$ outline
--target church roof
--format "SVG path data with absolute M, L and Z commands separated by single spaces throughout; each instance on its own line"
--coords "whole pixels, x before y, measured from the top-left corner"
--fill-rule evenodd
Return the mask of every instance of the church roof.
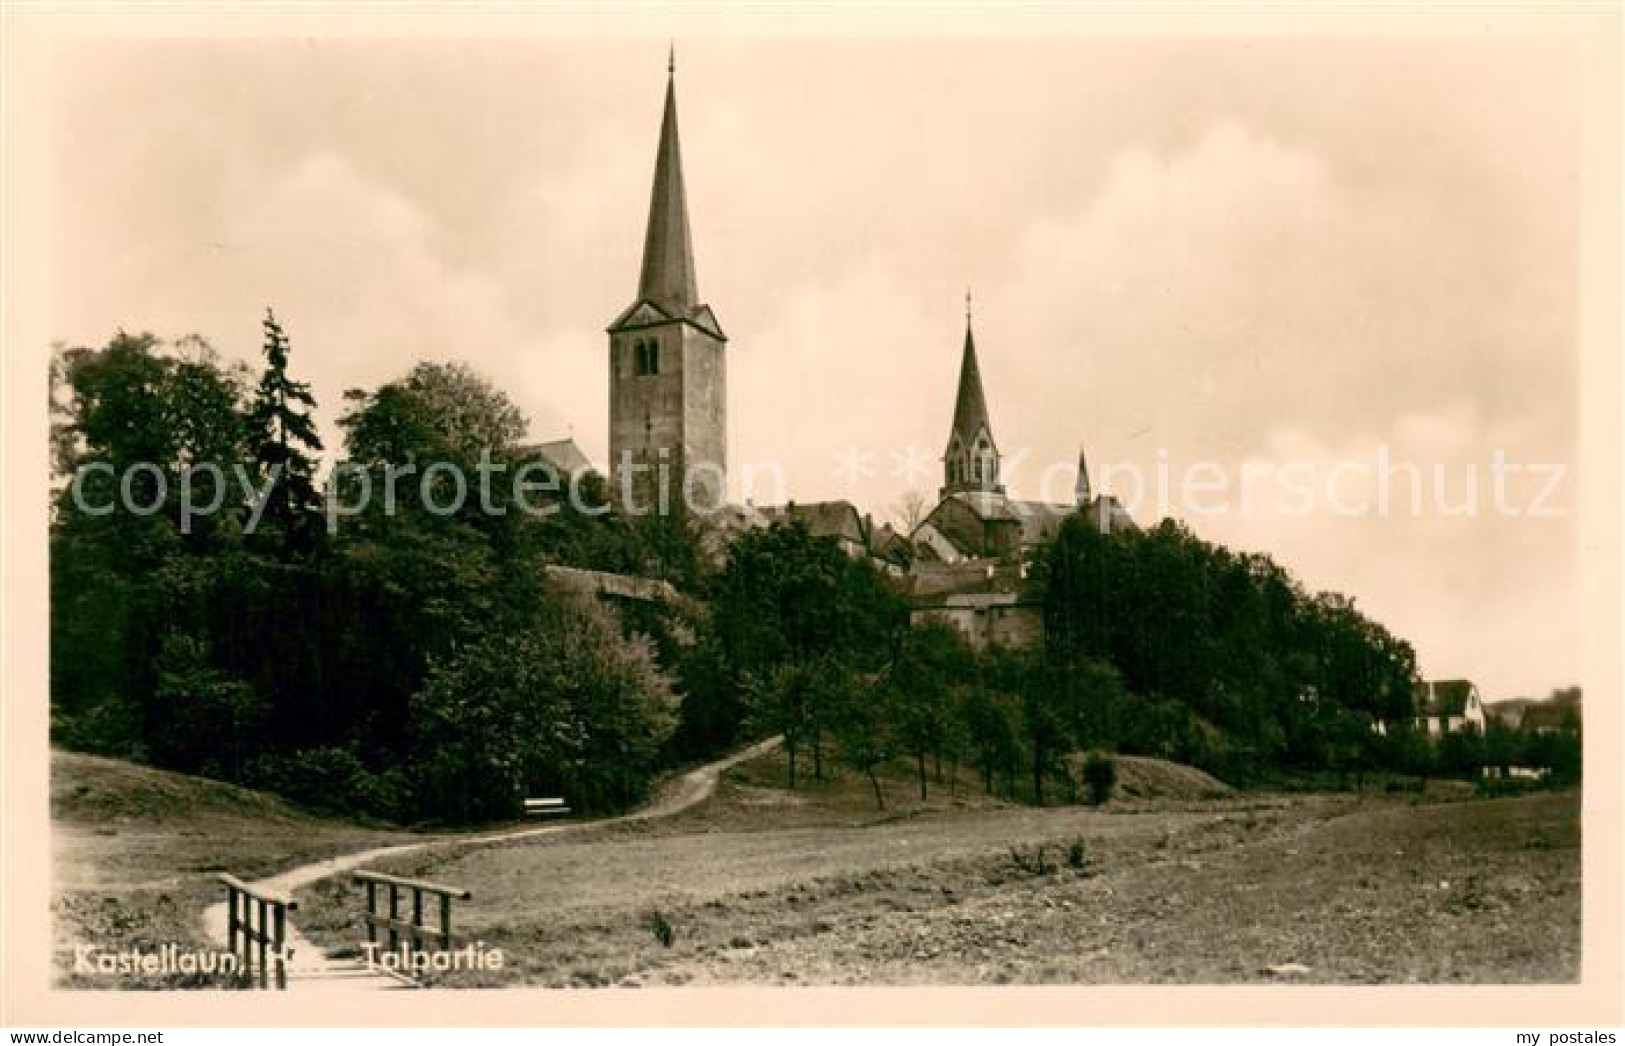
M 652 327 L 679 321 L 688 323 L 720 341 L 728 340 L 709 305 L 699 305 L 680 312 L 669 311 L 651 300 L 640 299 L 620 314 L 607 328 L 611 332 L 626 331 Z
M 639 288 L 639 298 L 656 304 L 673 317 L 685 317 L 699 304 L 681 159 L 673 73 L 669 76 L 652 192 Z
M 1127 531 L 1135 531 L 1139 529 L 1132 517 L 1114 495 L 1102 494 L 1092 498 L 1087 505 L 1079 509 L 1089 523 L 1107 533 L 1115 533 Z
M 1021 529 L 1021 541 L 1023 545 L 1036 545 L 1052 536 L 1064 520 L 1077 513 L 1077 506 L 1070 504 L 1054 504 L 1046 502 L 1010 499 L 1006 504 L 1005 511 L 1019 522 Z
M 950 447 L 956 434 L 964 446 L 972 446 L 978 432 L 985 429 L 991 442 L 992 431 L 976 353 L 972 329 L 968 317 L 953 422 L 949 441 Z

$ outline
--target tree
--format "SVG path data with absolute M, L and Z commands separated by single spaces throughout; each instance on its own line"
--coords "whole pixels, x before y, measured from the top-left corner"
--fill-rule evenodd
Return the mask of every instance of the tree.
M 1059 769 L 1067 735 L 1064 712 L 1057 698 L 1066 693 L 1067 687 L 1064 670 L 1034 659 L 1024 674 L 1021 696 L 1021 719 L 1028 758 L 1033 802 L 1041 807 L 1045 802 L 1045 779 Z
M 523 797 L 534 790 L 564 794 L 578 810 L 620 807 L 641 797 L 676 722 L 677 698 L 645 639 L 624 639 L 608 612 L 595 602 L 558 592 L 522 632 L 496 632 L 435 665 L 424 688 L 411 700 L 415 743 L 428 810 L 455 821 L 488 820 L 518 815 Z
M 986 795 L 994 795 L 997 773 L 1014 765 L 1019 757 L 1020 749 L 1017 733 L 1020 712 L 1017 700 L 985 682 L 977 681 L 960 691 L 959 717 L 972 744 L 977 765 L 981 768 Z
M 265 718 L 265 704 L 253 687 L 211 666 L 205 645 L 191 636 L 175 632 L 166 638 L 159 659 L 159 681 L 152 710 L 155 721 L 151 731 L 153 755 L 164 765 L 184 771 L 240 780 L 247 760 L 258 751 L 258 731 Z
M 472 468 L 485 452 L 498 461 L 511 460 L 528 424 L 523 414 L 506 395 L 466 364 L 422 362 L 402 378 L 386 384 L 370 394 L 354 389 L 345 394 L 353 409 L 340 419 L 351 460 L 362 463 L 429 464 L 442 460 Z
M 924 493 L 910 488 L 902 497 L 894 508 L 894 513 L 902 533 L 906 535 L 911 534 L 925 518 L 927 513 L 927 501 Z
M 266 365 L 259 382 L 249 418 L 261 480 L 276 480 L 265 506 L 264 521 L 270 523 L 284 548 L 304 552 L 314 546 L 321 503 L 315 486 L 316 453 L 323 449 L 312 415 L 316 404 L 309 385 L 291 378 L 288 371 L 290 344 L 274 313 L 268 308 L 263 322 Z
M 52 699 L 55 731 L 61 740 L 99 750 L 162 759 L 181 759 L 166 726 L 160 662 L 166 643 L 183 640 L 199 648 L 194 667 L 202 670 L 212 656 L 217 621 L 236 608 L 205 609 L 213 597 L 214 564 L 236 556 L 239 532 L 233 499 L 222 495 L 218 514 L 183 519 L 179 480 L 184 470 L 212 464 L 227 476 L 244 454 L 243 388 L 237 374 L 222 370 L 208 346 L 195 337 L 171 348 L 149 334 L 130 335 L 120 331 L 104 347 L 63 349 L 57 354 L 53 406 L 57 470 L 66 483 L 57 492 L 51 531 Z
M 939 757 L 951 734 L 955 704 L 953 696 L 956 688 L 964 684 L 973 672 L 972 654 L 957 630 L 944 622 L 932 620 L 911 628 L 903 638 L 894 669 L 889 678 L 896 734 L 899 744 L 914 758 L 920 800 L 928 799 L 927 758 L 933 756 Z
M 856 680 L 844 690 L 835 721 L 834 730 L 843 764 L 862 775 L 869 783 L 878 809 L 885 809 L 885 799 L 877 771 L 896 755 L 896 711 L 893 705 L 897 693 L 883 674 L 878 673 L 862 680 Z
M 788 786 L 793 792 L 798 786 L 798 756 L 812 733 L 814 670 L 811 666 L 786 663 L 773 666 L 769 669 L 743 673 L 740 681 L 745 697 L 748 720 L 759 734 L 782 736 L 788 760 Z
M 835 699 L 845 679 L 876 674 L 893 660 L 909 619 L 907 600 L 896 584 L 865 561 L 849 558 L 831 538 L 813 536 L 800 522 L 747 532 L 736 538 L 713 588 L 712 618 L 722 658 L 747 695 L 753 729 L 763 733 L 784 732 L 794 781 L 797 758 L 806 744 L 820 761 L 823 737 L 834 717 Z
M 1483 734 L 1475 727 L 1469 726 L 1447 732 L 1440 738 L 1437 751 L 1438 766 L 1443 773 L 1452 776 L 1476 778 L 1480 776 L 1485 754 Z
M 1268 556 L 1240 554 L 1200 540 L 1181 524 L 1167 520 L 1148 530 L 1107 534 L 1072 518 L 1038 552 L 1030 573 L 1030 592 L 1045 608 L 1045 680 L 1037 684 L 1048 700 L 1029 699 L 1028 744 L 1051 745 L 1063 729 L 1080 745 L 1126 743 L 1141 751 L 1213 756 L 1226 751 L 1239 770 L 1286 756 L 1302 768 L 1361 767 L 1371 750 L 1364 735 L 1353 745 L 1354 729 L 1373 720 L 1396 722 L 1410 718 L 1416 659 L 1410 646 L 1355 609 L 1353 601 L 1333 593 L 1309 594 Z M 1035 789 L 1041 785 L 1043 750 L 1032 750 Z
M 1089 793 L 1090 802 L 1097 806 L 1102 805 L 1110 799 L 1117 777 L 1115 760 L 1107 754 L 1096 751 L 1089 753 L 1082 766 L 1082 774 Z

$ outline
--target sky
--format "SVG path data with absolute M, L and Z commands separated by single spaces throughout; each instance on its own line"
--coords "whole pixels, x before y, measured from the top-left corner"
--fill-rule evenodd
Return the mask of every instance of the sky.
M 1204 538 L 1275 557 L 1312 588 L 1337 590 L 1415 646 L 1424 675 L 1475 679 L 1488 700 L 1544 692 L 1577 680 L 1578 63 L 1559 40 L 1195 38 L 677 40 L 678 106 L 700 291 L 728 334 L 730 469 L 737 490 L 747 464 L 758 471 L 757 501 L 847 498 L 879 519 L 894 516 L 909 489 L 935 497 L 971 290 L 980 367 L 1012 495 L 1068 499 L 1080 447 L 1096 484 L 1121 496 L 1141 524 L 1176 515 Z M 294 372 L 314 385 L 332 461 L 342 449 L 334 421 L 346 389 L 377 387 L 424 359 L 468 362 L 522 407 L 535 440 L 573 436 L 594 461 L 607 457 L 607 324 L 634 299 L 667 66 L 664 40 L 404 40 L 240 39 L 79 42 L 60 51 L 49 84 L 48 306 L 54 336 L 67 344 L 101 345 L 118 329 L 204 337 L 228 359 L 257 360 L 263 309 L 273 305 L 292 340 Z M 1155 496 L 1159 469 L 1173 481 L 1165 504 Z

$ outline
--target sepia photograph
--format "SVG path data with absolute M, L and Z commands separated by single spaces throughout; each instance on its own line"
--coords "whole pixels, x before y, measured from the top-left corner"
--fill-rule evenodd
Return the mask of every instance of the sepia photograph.
M 37 906 L 49 934 L 26 954 L 58 1010 L 126 996 L 290 1001 L 431 992 L 452 1022 L 479 1022 L 484 999 L 608 997 L 611 1009 L 720 988 L 770 989 L 765 1007 L 807 989 L 1233 987 L 1286 997 L 1307 988 L 1580 988 L 1618 973 L 1618 341 L 1595 323 L 1597 261 L 1618 278 L 1618 129 L 1597 137 L 1597 51 L 1561 21 L 1432 32 L 1054 30 L 1037 13 L 997 31 L 931 31 L 927 17 L 810 36 L 724 20 L 623 19 L 603 31 L 229 31 L 63 32 L 29 54 L 29 134 L 9 136 L 5 157 L 40 194 L 25 203 L 28 340 L 8 339 L 7 503 L 31 503 L 6 552 L 37 564 L 38 592 L 7 568 L 8 610 L 39 634 L 37 675 L 8 651 L 8 749 L 29 748 L 40 771 L 38 833 L 7 859 L 36 867 L 39 897 L 11 878 L 4 907 Z M 1381 1021 L 1381 993 L 1347 1005 Z

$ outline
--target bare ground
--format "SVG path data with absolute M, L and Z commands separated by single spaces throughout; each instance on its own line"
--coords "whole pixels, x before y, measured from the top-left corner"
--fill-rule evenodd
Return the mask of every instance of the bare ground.
M 918 984 L 1306 981 L 1318 983 L 1567 982 L 1579 973 L 1579 801 L 1574 794 L 1450 802 L 1366 795 L 1237 796 L 1114 803 L 1104 809 L 1014 807 L 978 795 L 969 775 L 921 803 L 906 772 L 886 778 L 887 809 L 876 810 L 865 782 L 828 781 L 787 792 L 782 754 L 730 770 L 713 798 L 677 816 L 482 846 L 432 847 L 381 867 L 472 889 L 475 899 L 456 915 L 464 937 L 504 949 L 506 969 L 443 976 L 447 985 Z M 301 925 L 318 943 L 354 948 L 360 897 L 342 877 L 301 891 Z

